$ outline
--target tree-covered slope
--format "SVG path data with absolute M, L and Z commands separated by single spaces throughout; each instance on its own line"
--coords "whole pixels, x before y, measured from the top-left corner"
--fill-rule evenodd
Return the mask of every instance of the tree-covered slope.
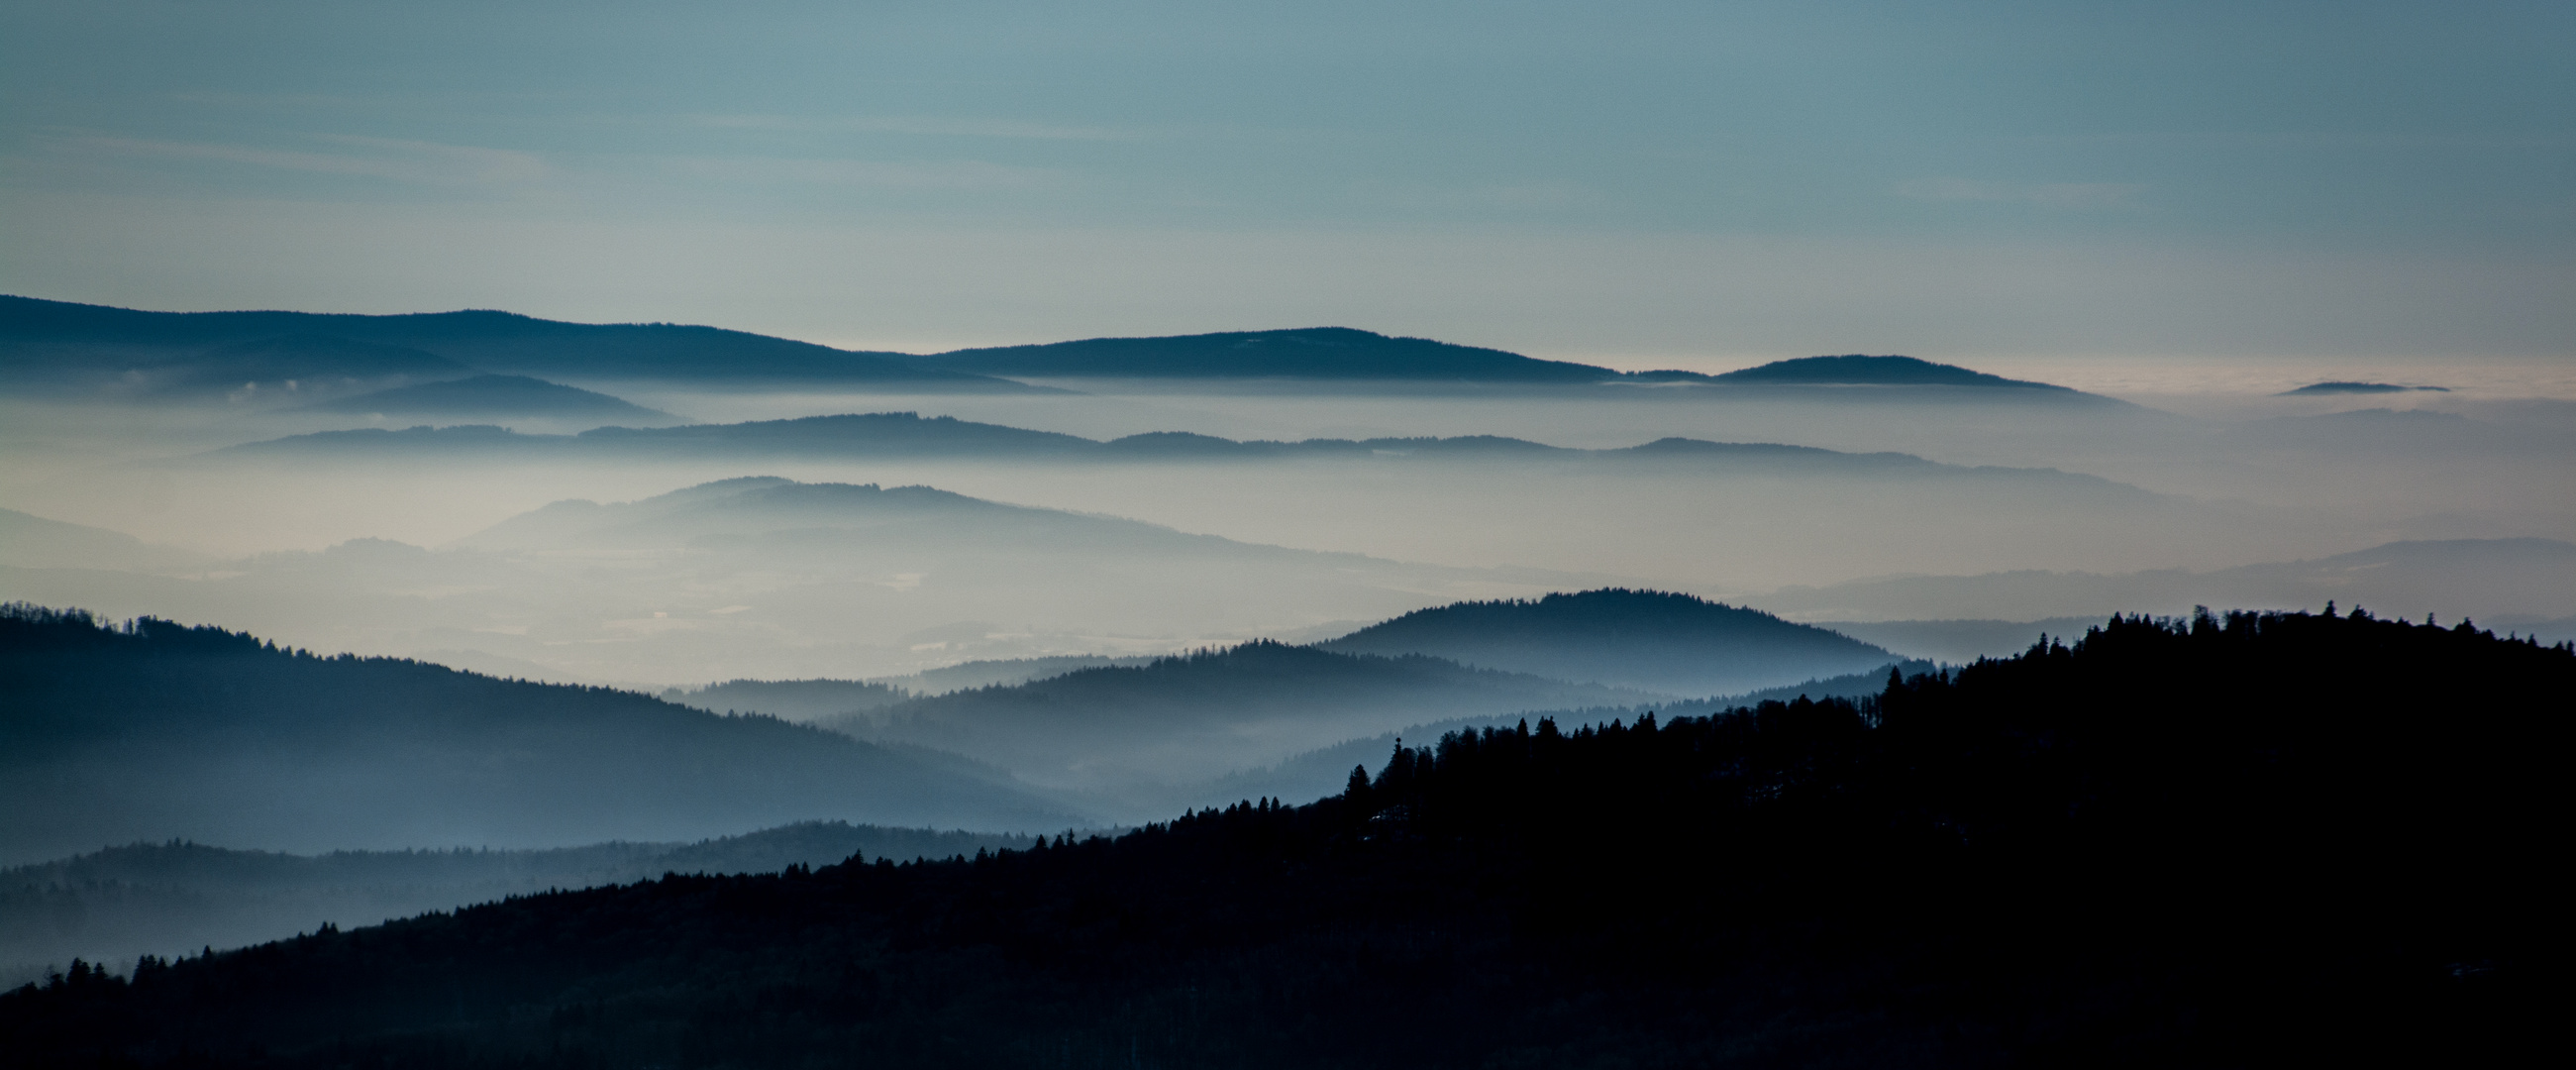
M 1605 589 L 1547 595 L 1539 599 L 1462 602 L 1413 612 L 1319 645 L 1334 651 L 1387 655 L 1423 654 L 1483 667 L 1696 696 L 1731 694 L 1883 667 L 1900 659 L 1886 650 L 1825 629 L 1786 621 L 1768 613 L 1669 592 Z
M 2576 681 L 2576 653 L 2451 629 L 2347 617 L 2246 614 L 2174 625 L 2119 620 L 2080 641 L 1893 686 L 1870 703 L 1802 703 L 1561 733 L 1555 725 L 1448 736 L 1307 807 L 1252 802 L 1106 838 L 940 864 L 851 863 L 764 877 L 678 879 L 551 895 L 106 975 L 86 969 L 0 997 L 0 1045 L 27 1066 L 804 1066 L 1603 1066 L 2492 1064 L 2553 1036 L 2563 935 L 2551 872 L 2563 696 Z
M 0 860 L 31 861 L 115 843 L 183 838 L 235 846 L 298 850 L 457 845 L 536 846 L 618 839 L 691 839 L 814 818 L 991 829 L 1062 827 L 1069 816 L 1007 785 L 960 775 L 837 735 L 762 717 L 725 717 L 624 691 L 501 680 L 417 662 L 280 650 L 249 635 L 147 619 L 109 628 L 83 615 L 12 606 L 0 614 Z

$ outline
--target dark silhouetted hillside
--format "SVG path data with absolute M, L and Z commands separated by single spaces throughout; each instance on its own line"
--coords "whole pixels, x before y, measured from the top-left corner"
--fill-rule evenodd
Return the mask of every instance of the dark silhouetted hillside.
M 609 395 L 516 375 L 481 375 L 461 379 L 399 387 L 367 393 L 314 406 L 323 411 L 409 416 L 433 414 L 473 418 L 542 417 L 572 419 L 675 421 L 670 414 L 639 406 Z
M 756 877 L 678 878 L 550 895 L 183 961 L 139 963 L 129 980 L 82 967 L 0 998 L 0 1040 L 23 1066 L 1112 1066 L 1347 1067 L 2484 1064 L 2525 1061 L 2555 1036 L 2562 929 L 2551 866 L 2564 731 L 2553 697 L 2576 685 L 2576 651 L 2359 616 L 2238 615 L 2169 624 L 2119 619 L 2078 642 L 1892 684 L 1873 701 L 1771 704 L 1709 718 L 1650 719 L 1563 731 L 1553 722 L 1444 736 L 1309 806 L 1245 801 L 1128 834 L 927 864 L 853 863 Z
M 280 650 L 248 635 L 147 619 L 112 628 L 85 616 L 15 605 L 0 614 L 0 858 L 21 862 L 114 843 L 176 839 L 288 850 L 456 845 L 533 846 L 606 840 L 695 838 L 813 818 L 990 829 L 1063 826 L 1069 815 L 1005 784 L 963 776 L 836 735 L 764 717 L 723 717 L 628 692 L 493 679 L 417 662 Z
M 1764 612 L 1667 592 L 1604 589 L 1525 600 L 1465 602 L 1413 612 L 1319 645 L 1334 651 L 1386 655 L 1423 654 L 1483 667 L 1692 696 L 1723 695 L 1882 668 L 1900 659 L 1886 650 L 1825 629 L 1789 622 Z

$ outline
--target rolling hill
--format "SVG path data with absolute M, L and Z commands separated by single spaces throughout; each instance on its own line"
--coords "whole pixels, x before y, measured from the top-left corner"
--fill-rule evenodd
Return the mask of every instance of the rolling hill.
M 29 861 L 117 843 L 182 839 L 276 850 L 458 846 L 535 847 L 616 839 L 685 840 L 816 818 L 987 829 L 1062 827 L 1074 817 L 998 779 L 979 779 L 833 734 L 762 717 L 723 717 L 628 692 L 500 680 L 415 662 L 284 650 L 246 634 L 144 618 L 123 627 L 19 604 L 0 612 L 0 860 Z
M 1331 651 L 1383 655 L 1423 654 L 1475 666 L 1696 697 L 1732 694 L 1882 668 L 1900 659 L 1886 650 L 1822 628 L 1788 622 L 1770 614 L 1669 592 L 1604 589 L 1574 593 L 1552 593 L 1538 599 L 1464 602 L 1416 611 L 1318 645 Z

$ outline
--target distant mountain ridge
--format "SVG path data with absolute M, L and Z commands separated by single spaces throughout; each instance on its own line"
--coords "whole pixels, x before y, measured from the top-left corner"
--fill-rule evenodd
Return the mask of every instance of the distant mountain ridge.
M 332 314 L 271 311 L 170 313 L 0 295 L 0 376 L 25 381 L 162 380 L 230 385 L 290 378 L 265 351 L 279 347 L 337 352 L 343 373 L 349 353 L 372 352 L 380 365 L 402 350 L 400 375 L 449 377 L 471 371 L 556 378 L 833 383 L 910 392 L 1030 393 L 1044 391 L 1006 380 L 916 365 L 904 354 L 852 351 L 726 329 L 662 323 L 584 325 L 487 310 L 389 315 Z
M 1629 372 L 1574 362 L 1533 358 L 1497 349 L 1397 336 L 1344 327 L 1313 328 L 1150 337 L 1103 338 L 1041 344 L 959 350 L 915 358 L 922 365 L 996 375 L 1042 378 L 1228 379 L 1453 381 L 1496 384 L 1786 386 L 1847 385 L 1990 388 L 2045 391 L 2079 397 L 2071 388 L 2003 377 L 1905 356 L 1840 355 L 1790 359 L 1717 375 L 1677 370 Z
M 582 500 L 559 501 L 520 515 L 460 540 L 460 546 L 479 548 L 521 548 L 585 544 L 601 546 L 686 545 L 698 540 L 759 534 L 797 537 L 840 528 L 892 535 L 916 530 L 951 547 L 973 541 L 1005 543 L 1033 535 L 1062 550 L 1097 542 L 1148 539 L 1166 554 L 1188 548 L 1220 553 L 1281 554 L 1360 560 L 1356 554 L 1317 554 L 1190 534 L 1142 522 L 1006 504 L 920 485 L 886 487 L 873 484 L 803 483 L 778 477 L 746 476 L 710 482 L 638 501 L 605 504 Z M 947 521 L 971 521 L 963 528 Z
M 1698 697 L 1737 693 L 1872 670 L 1901 660 L 1889 651 L 1822 628 L 1789 622 L 1766 612 L 1707 601 L 1687 594 L 1629 589 L 1602 589 L 1575 593 L 1552 593 L 1537 599 L 1464 602 L 1416 611 L 1318 645 L 1327 650 L 1385 655 L 1421 654 L 1476 666 Z
M 976 498 L 929 487 L 807 483 L 773 477 L 743 477 L 700 484 L 630 502 L 563 500 L 518 514 L 436 549 L 363 538 L 325 548 L 164 567 L 130 540 L 83 541 L 83 529 L 27 519 L 55 544 L 92 555 L 68 558 L 0 543 L 0 595 L 37 602 L 225 622 L 307 646 L 392 653 L 567 682 L 631 682 L 654 689 L 744 677 L 769 680 L 897 677 L 971 660 L 1155 654 L 1403 613 L 1435 599 L 1599 586 L 1612 576 L 1517 567 L 1448 566 L 1249 542 L 1113 516 Z M 921 688 L 950 691 L 964 680 Z
M 720 328 L 662 323 L 576 324 L 488 310 L 390 315 L 319 314 L 276 311 L 165 313 L 0 295 L 0 376 L 31 381 L 105 377 L 140 382 L 267 385 L 304 375 L 425 377 L 442 364 L 475 371 L 553 378 L 832 383 L 897 392 L 1048 392 L 1010 378 L 1481 384 L 1530 387 L 1871 385 L 1952 388 L 2038 388 L 2070 398 L 2092 395 L 1905 357 L 1857 355 L 1803 358 L 1717 375 L 1677 370 L 1630 372 L 1576 362 L 1535 358 L 1497 349 L 1339 327 L 1089 339 L 916 354 L 846 350 Z M 287 365 L 236 349 L 281 346 L 344 350 L 327 360 L 308 353 Z
M 760 457 L 941 457 L 1101 463 L 1329 460 L 1549 460 L 1631 464 L 1705 464 L 1788 472 L 2049 479 L 2099 490 L 2146 495 L 2143 490 L 2097 477 L 2047 469 L 1952 465 L 1900 452 L 1857 453 L 1776 443 L 1717 442 L 1671 436 L 1630 447 L 1583 450 L 1494 435 L 1281 441 L 1237 440 L 1186 432 L 1146 432 L 1105 441 L 906 411 L 656 428 L 601 427 L 570 435 L 526 434 L 487 424 L 316 432 L 213 450 L 207 457 L 270 456 L 346 457 L 388 454 L 547 458 L 571 456 L 659 458 Z

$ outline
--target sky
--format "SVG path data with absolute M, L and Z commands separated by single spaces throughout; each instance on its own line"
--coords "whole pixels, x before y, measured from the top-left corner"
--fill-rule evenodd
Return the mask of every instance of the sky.
M 2558 3 L 1335 3 L 394 3 L 365 0 L 13 0 L 0 7 L 0 292 L 156 309 L 280 308 L 387 313 L 490 306 L 567 320 L 703 322 L 860 348 L 912 351 L 1089 337 L 1340 324 L 1624 366 L 1723 367 L 1810 353 L 1898 352 L 1952 360 L 2318 358 L 2576 360 L 2576 7 Z

